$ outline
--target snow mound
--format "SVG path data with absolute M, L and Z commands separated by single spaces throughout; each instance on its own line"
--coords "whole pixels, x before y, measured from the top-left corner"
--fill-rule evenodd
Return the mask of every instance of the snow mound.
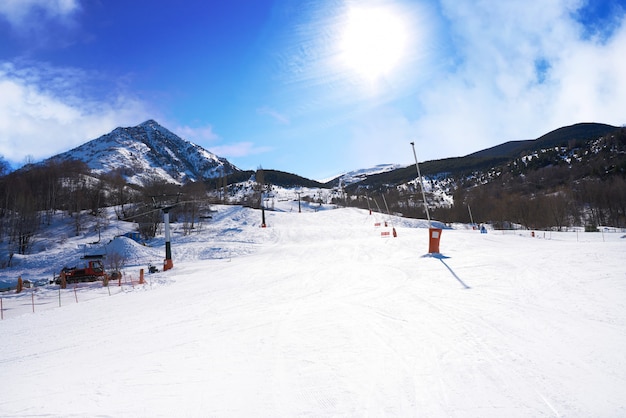
M 129 237 L 119 236 L 110 241 L 105 247 L 106 251 L 106 256 L 109 263 L 114 259 L 119 257 L 119 259 L 125 266 L 133 266 L 151 263 L 156 264 L 161 262 L 164 255 L 162 249 L 153 248 L 137 242 Z

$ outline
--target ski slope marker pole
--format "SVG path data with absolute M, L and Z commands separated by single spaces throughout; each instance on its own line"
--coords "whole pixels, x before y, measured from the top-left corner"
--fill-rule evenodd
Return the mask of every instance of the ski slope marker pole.
M 388 214 L 390 225 L 391 223 L 393 235 L 394 238 L 397 237 L 397 233 L 395 229 L 395 228 L 391 222 L 391 217 L 388 205 L 384 196 L 384 194 L 382 194 L 382 197 Z

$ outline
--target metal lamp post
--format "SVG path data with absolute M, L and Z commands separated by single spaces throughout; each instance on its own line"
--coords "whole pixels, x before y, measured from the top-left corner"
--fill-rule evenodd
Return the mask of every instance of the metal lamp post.
M 425 193 L 424 185 L 416 155 L 415 146 L 414 142 L 410 142 L 412 147 L 415 160 L 418 177 L 420 182 L 422 195 L 425 209 L 427 217 L 429 229 L 429 254 L 439 253 L 439 242 L 441 235 L 442 230 L 439 228 L 433 228 L 431 220 L 429 213 L 428 206 Z
M 416 164 L 417 174 L 418 172 L 418 177 L 420 182 L 422 195 L 425 209 L 427 217 L 429 228 L 431 228 L 431 221 L 430 217 L 424 189 L 423 179 L 421 175 L 417 158 L 415 149 L 415 145 L 414 142 L 409 143 L 411 144 Z

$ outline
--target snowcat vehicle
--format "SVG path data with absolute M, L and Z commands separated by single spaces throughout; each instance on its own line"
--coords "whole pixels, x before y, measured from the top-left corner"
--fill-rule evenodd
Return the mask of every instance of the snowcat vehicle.
M 71 267 L 64 267 L 61 271 L 61 275 L 65 275 L 66 283 L 71 283 L 90 282 L 98 280 L 103 280 L 106 274 L 102 260 L 93 260 L 88 262 L 83 268 Z M 61 277 L 56 278 L 57 285 L 61 283 Z

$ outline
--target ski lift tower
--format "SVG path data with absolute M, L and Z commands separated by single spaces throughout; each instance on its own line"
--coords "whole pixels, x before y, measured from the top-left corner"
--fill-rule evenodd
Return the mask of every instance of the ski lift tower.
M 165 255 L 163 271 L 173 268 L 173 264 L 171 252 L 170 235 L 169 215 L 169 211 L 179 204 L 180 194 L 174 195 L 168 195 L 152 196 L 155 209 L 159 209 L 163 212 L 165 232 Z

